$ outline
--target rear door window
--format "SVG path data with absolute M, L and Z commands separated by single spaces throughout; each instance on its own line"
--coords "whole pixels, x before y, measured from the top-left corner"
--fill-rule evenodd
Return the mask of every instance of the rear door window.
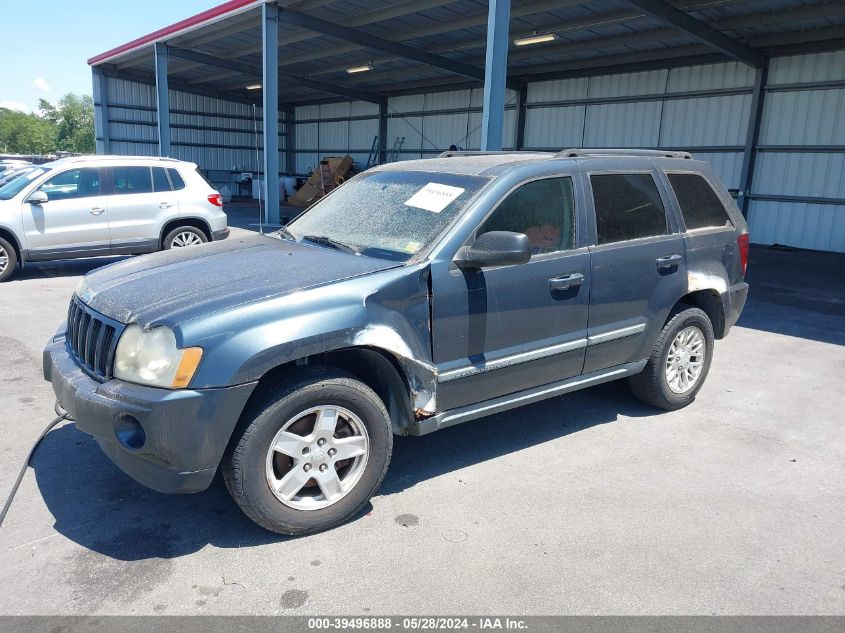
M 112 168 L 113 188 L 113 194 L 118 195 L 152 193 L 153 191 L 151 168 L 147 166 L 116 166 Z
M 722 203 L 708 182 L 698 174 L 669 173 L 667 176 L 670 182 L 681 210 L 687 230 L 714 227 L 722 227 L 731 225 L 728 215 Z
M 597 244 L 604 244 L 668 234 L 665 209 L 655 182 L 651 174 L 596 174 L 590 176 L 595 208 L 597 228 Z

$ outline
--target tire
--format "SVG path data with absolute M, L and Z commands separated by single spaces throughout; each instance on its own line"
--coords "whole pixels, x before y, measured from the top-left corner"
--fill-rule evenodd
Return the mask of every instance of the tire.
M 15 271 L 17 264 L 17 254 L 14 247 L 6 240 L 0 237 L 0 282 L 6 281 L 12 277 Z
M 714 347 L 714 336 L 712 324 L 706 313 L 697 308 L 682 305 L 674 311 L 660 333 L 645 367 L 641 373 L 629 378 L 629 384 L 634 395 L 644 403 L 666 410 L 676 410 L 691 404 L 701 388 L 709 371 Z M 691 379 L 692 371 L 698 367 L 698 373 Z M 703 346 L 703 350 L 694 343 L 700 340 Z M 679 345 L 673 350 L 673 345 L 677 340 Z M 684 387 L 684 376 L 688 380 Z M 670 352 L 673 358 L 670 365 Z
M 334 368 L 307 368 L 289 376 L 283 381 L 267 387 L 253 399 L 245 411 L 223 458 L 222 473 L 229 492 L 244 513 L 257 524 L 272 532 L 285 535 L 302 535 L 329 529 L 351 519 L 363 509 L 382 482 L 391 458 L 393 439 L 389 416 L 381 399 L 368 387 L 349 374 Z M 323 420 L 325 429 L 336 428 L 334 433 L 316 431 L 317 420 Z M 336 456 L 361 451 L 365 452 L 347 460 Z M 272 444 L 282 447 L 286 452 L 270 448 Z M 332 501 L 325 486 L 337 497 Z
M 204 232 L 192 226 L 180 226 L 169 232 L 164 238 L 163 245 L 163 250 L 169 250 L 173 248 L 180 248 L 190 246 L 196 246 L 202 243 L 207 243 L 208 239 Z

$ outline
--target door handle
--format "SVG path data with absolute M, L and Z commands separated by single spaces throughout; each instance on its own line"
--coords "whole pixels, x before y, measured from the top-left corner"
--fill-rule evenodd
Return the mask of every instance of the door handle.
M 91 214 L 97 216 L 101 215 L 105 210 L 105 208 L 99 207 L 93 207 L 89 210 Z
M 162 209 L 167 209 L 172 207 L 174 205 L 173 204 L 165 202 L 161 202 L 159 205 L 159 208 Z
M 667 269 L 678 266 L 683 260 L 682 255 L 678 254 L 674 254 L 667 256 L 657 258 L 656 263 L 658 269 Z
M 580 287 L 584 281 L 584 275 L 580 273 L 572 273 L 569 274 L 549 279 L 549 283 L 550 291 L 563 290 Z

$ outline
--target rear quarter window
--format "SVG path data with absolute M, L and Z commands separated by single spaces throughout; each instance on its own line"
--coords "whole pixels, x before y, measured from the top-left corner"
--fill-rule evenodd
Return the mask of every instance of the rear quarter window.
M 185 181 L 179 173 L 177 169 L 173 168 L 168 168 L 167 171 L 174 190 L 181 190 L 185 188 Z
M 681 210 L 687 230 L 715 227 L 732 226 L 731 222 L 724 206 L 708 182 L 701 176 L 694 174 L 669 173 L 667 175 Z
M 154 191 L 159 192 L 166 192 L 171 190 L 171 186 L 164 168 L 160 167 L 153 167 L 152 170 Z

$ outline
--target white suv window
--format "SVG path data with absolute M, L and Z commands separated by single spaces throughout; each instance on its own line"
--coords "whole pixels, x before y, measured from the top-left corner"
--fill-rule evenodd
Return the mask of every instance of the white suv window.
M 119 195 L 149 193 L 153 193 L 153 187 L 151 169 L 149 166 L 116 166 L 112 168 L 113 190 L 114 194 Z
M 101 194 L 100 170 L 96 168 L 80 168 L 62 172 L 50 178 L 41 185 L 38 190 L 46 193 L 50 200 L 62 200 L 96 196 Z

